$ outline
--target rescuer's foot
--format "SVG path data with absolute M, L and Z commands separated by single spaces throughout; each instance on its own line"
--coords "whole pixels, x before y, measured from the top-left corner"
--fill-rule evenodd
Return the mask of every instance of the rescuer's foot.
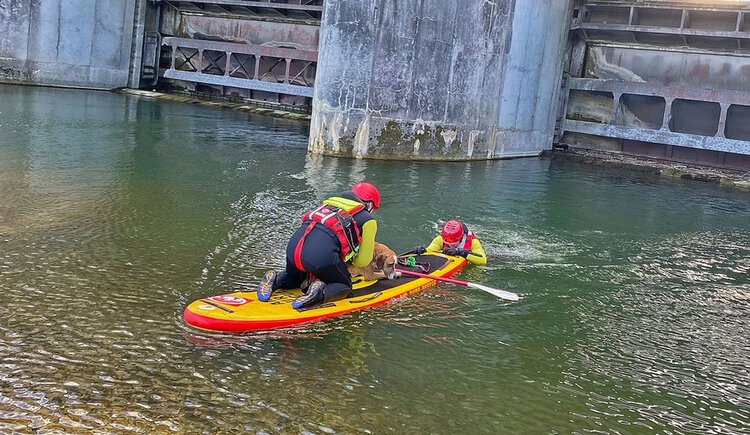
M 297 309 L 308 307 L 323 301 L 323 291 L 326 286 L 322 281 L 316 280 L 309 286 L 306 293 L 296 298 L 292 303 L 292 308 Z
M 262 302 L 266 302 L 270 299 L 273 292 L 276 289 L 275 284 L 277 273 L 274 271 L 268 271 L 263 277 L 260 282 L 257 289 L 257 294 L 258 300 Z

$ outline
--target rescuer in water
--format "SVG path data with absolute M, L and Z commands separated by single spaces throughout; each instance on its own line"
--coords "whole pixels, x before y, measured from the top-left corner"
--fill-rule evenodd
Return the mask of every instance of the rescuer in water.
M 465 258 L 471 263 L 477 265 L 486 265 L 487 261 L 486 254 L 478 237 L 473 231 L 470 231 L 466 225 L 457 219 L 452 219 L 445 222 L 440 234 L 435 237 L 427 247 L 420 245 L 414 248 L 412 251 L 418 255 L 428 252 L 441 252 L 448 255 L 461 256 Z

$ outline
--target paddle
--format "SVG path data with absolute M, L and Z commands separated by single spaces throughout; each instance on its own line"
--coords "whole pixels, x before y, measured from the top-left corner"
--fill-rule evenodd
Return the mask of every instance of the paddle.
M 491 294 L 499 298 L 511 301 L 517 301 L 521 298 L 518 294 L 503 290 L 498 289 L 483 285 L 454 279 L 430 275 L 403 269 L 398 269 L 402 274 L 425 278 L 461 285 L 481 290 Z

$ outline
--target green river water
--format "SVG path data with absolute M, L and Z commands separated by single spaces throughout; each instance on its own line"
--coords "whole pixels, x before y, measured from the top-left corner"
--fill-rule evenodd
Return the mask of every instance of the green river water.
M 0 86 L 0 433 L 340 433 L 749 433 L 750 405 L 750 194 L 718 186 L 583 165 L 555 158 L 459 163 L 384 162 L 313 157 L 306 155 L 307 124 L 199 106 L 158 101 L 103 92 Z M 443 284 L 394 303 L 293 330 L 252 335 L 218 336 L 192 331 L 182 323 L 182 309 L 194 299 L 255 285 L 265 271 L 283 266 L 283 248 L 300 215 L 319 200 L 364 179 L 380 187 L 379 239 L 399 252 L 429 241 L 445 218 L 458 216 L 479 234 L 491 258 L 488 267 L 468 267 L 458 277 L 524 294 L 522 301 L 509 304 L 472 289 Z

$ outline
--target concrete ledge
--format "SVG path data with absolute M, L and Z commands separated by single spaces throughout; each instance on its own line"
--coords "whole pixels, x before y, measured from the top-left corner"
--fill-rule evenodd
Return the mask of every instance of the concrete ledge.
M 102 90 L 109 90 L 127 84 L 128 70 L 82 65 L 73 65 L 56 62 L 48 62 L 14 59 L 0 58 L 0 83 L 85 89 Z
M 726 186 L 750 192 L 750 172 L 701 166 L 647 158 L 623 154 L 618 152 L 581 149 L 577 148 L 570 148 L 565 150 L 556 149 L 550 154 L 555 158 L 563 158 L 599 166 L 624 168 L 649 173 L 657 174 L 666 178 L 675 178 L 716 183 Z
M 163 100 L 202 105 L 207 107 L 224 108 L 242 112 L 251 113 L 273 117 L 310 122 L 310 115 L 291 112 L 280 109 L 272 109 L 263 107 L 253 106 L 251 102 L 238 103 L 217 101 L 210 101 L 192 97 L 181 95 L 168 94 L 159 92 L 127 88 L 121 88 L 114 91 L 123 94 Z

